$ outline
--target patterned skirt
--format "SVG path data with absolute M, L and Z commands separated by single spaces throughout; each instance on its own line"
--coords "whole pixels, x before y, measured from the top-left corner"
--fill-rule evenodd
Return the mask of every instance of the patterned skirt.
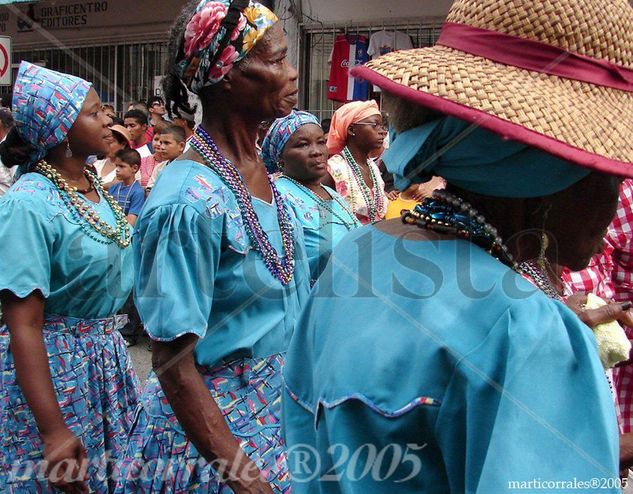
M 182 429 L 162 390 L 156 375 L 152 372 L 144 389 L 130 437 L 126 457 L 122 464 L 120 484 L 116 490 L 116 494 L 183 493 L 209 494 L 232 493 L 232 489 L 220 480 L 212 465 L 201 457 Z M 213 398 L 218 405 L 233 435 L 238 438 L 244 451 L 259 467 L 275 493 L 281 494 L 290 493 L 290 483 L 287 470 L 285 449 L 280 430 L 281 396 L 282 385 L 281 378 L 282 355 L 274 355 L 264 359 L 240 359 L 208 369 L 198 368 Z
M 88 462 L 89 492 L 100 494 L 113 493 L 118 462 L 124 449 L 138 399 L 139 383 L 128 356 L 125 343 L 118 331 L 117 318 L 90 320 L 47 315 L 43 330 L 53 384 L 65 422 L 72 432 L 80 438 L 87 452 Z M 0 492 L 18 494 L 50 493 L 59 492 L 50 486 L 44 473 L 43 458 L 43 445 L 33 416 L 16 380 L 13 356 L 9 348 L 9 333 L 6 327 L 0 328 L 0 429 L 2 433 L 0 440 Z

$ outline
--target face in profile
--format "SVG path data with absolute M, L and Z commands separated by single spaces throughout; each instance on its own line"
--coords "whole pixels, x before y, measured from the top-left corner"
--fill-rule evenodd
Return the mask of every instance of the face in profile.
M 90 89 L 78 116 L 71 128 L 68 135 L 71 150 L 75 154 L 88 156 L 93 154 L 98 155 L 105 155 L 109 154 L 112 137 L 112 133 L 109 126 L 113 121 L 104 113 L 99 97 L 94 89 Z
M 546 219 L 545 229 L 554 237 L 547 255 L 552 261 L 573 271 L 579 271 L 587 267 L 592 257 L 602 251 L 604 247 L 604 239 L 608 227 L 615 215 L 619 199 L 619 192 L 622 179 L 618 177 L 608 175 L 597 172 L 593 172 L 583 180 L 563 191 L 552 196 L 552 205 Z
M 284 174 L 300 182 L 312 183 L 317 182 L 324 178 L 327 173 L 327 148 L 325 136 L 321 127 L 315 124 L 307 124 L 299 128 L 290 138 L 286 144 L 282 153 L 281 158 Z
M 275 23 L 267 32 L 248 56 L 232 69 L 228 78 L 231 86 L 231 91 L 237 108 L 246 113 L 250 113 L 260 121 L 278 118 L 288 115 L 297 104 L 297 84 L 298 74 L 295 68 L 289 64 L 287 57 L 288 47 L 286 38 L 280 25 Z

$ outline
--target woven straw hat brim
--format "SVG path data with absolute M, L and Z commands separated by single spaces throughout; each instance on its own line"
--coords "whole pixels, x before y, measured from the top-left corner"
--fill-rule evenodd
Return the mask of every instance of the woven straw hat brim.
M 633 93 L 543 74 L 501 64 L 446 47 L 435 47 L 393 52 L 354 69 L 353 74 L 374 84 L 406 100 L 479 125 L 503 136 L 538 148 L 574 163 L 597 170 L 627 177 L 633 176 Z

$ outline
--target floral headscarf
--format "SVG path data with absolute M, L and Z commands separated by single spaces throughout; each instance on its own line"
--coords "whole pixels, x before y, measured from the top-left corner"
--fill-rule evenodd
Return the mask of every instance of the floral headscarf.
M 198 5 L 196 12 L 187 25 L 184 36 L 183 53 L 184 58 L 177 62 L 177 72 L 190 91 L 196 94 L 203 88 L 217 83 L 230 71 L 235 64 L 245 58 L 270 27 L 276 23 L 278 19 L 269 9 L 258 3 L 250 1 L 247 7 L 241 12 L 236 27 L 230 35 L 228 45 L 225 39 L 227 28 L 222 24 L 229 11 L 231 0 L 202 0 Z
M 307 112 L 294 110 L 287 116 L 276 120 L 271 126 L 267 134 L 262 143 L 261 157 L 264 162 L 269 173 L 274 173 L 279 170 L 278 163 L 281 155 L 290 137 L 301 127 L 308 124 L 314 124 L 320 126 L 320 122 L 316 116 Z
M 70 75 L 61 73 L 23 61 L 20 66 L 13 90 L 12 110 L 14 115 L 16 130 L 22 139 L 33 146 L 34 150 L 29 159 L 30 165 L 45 157 L 49 150 L 58 145 L 64 140 L 79 114 L 92 85 L 83 79 Z

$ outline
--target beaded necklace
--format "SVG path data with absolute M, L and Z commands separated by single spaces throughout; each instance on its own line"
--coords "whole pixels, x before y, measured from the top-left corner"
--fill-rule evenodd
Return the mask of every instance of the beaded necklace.
M 47 177 L 57 188 L 64 203 L 83 230 L 88 236 L 99 243 L 108 244 L 115 243 L 121 248 L 127 248 L 130 244 L 130 230 L 123 211 L 111 195 L 105 191 L 99 178 L 88 170 L 83 171 L 91 184 L 90 191 L 93 186 L 106 201 L 115 215 L 116 221 L 116 227 L 112 228 L 107 222 L 103 221 L 88 203 L 80 198 L 75 187 L 71 187 L 57 170 L 43 159 L 35 164 L 35 171 Z
M 368 210 L 368 216 L 371 223 L 377 222 L 381 219 L 379 215 L 383 210 L 384 205 L 382 195 L 378 189 L 378 182 L 373 167 L 369 166 L 370 175 L 372 182 L 372 190 L 367 185 L 363 177 L 361 168 L 355 160 L 347 145 L 342 151 L 343 157 L 349 166 L 362 194 Z
M 272 245 L 267 233 L 262 228 L 252 203 L 252 196 L 241 175 L 237 169 L 228 159 L 223 156 L 211 137 L 200 125 L 192 137 L 190 143 L 194 150 L 202 156 L 206 165 L 216 173 L 223 182 L 235 195 L 247 234 L 254 248 L 261 256 L 269 272 L 284 285 L 288 285 L 292 280 L 294 273 L 294 233 L 293 226 L 284 202 L 270 176 L 268 178 L 277 210 L 278 221 L 280 229 L 284 256 L 280 256 Z
M 328 202 L 320 197 L 313 191 L 296 180 L 286 175 L 281 175 L 279 179 L 285 179 L 293 183 L 313 199 L 317 203 L 318 207 L 324 210 L 341 221 L 348 231 L 349 231 L 362 225 L 357 219 L 347 204 L 335 196 L 331 196 L 334 201 L 348 214 L 351 221 L 347 221 L 340 216 L 328 203 Z M 327 189 L 321 184 L 320 185 L 327 193 Z
M 499 235 L 497 229 L 486 221 L 484 217 L 469 203 L 454 195 L 442 190 L 436 190 L 430 198 L 415 206 L 413 210 L 403 212 L 402 221 L 406 224 L 413 224 L 419 227 L 444 234 L 450 234 L 467 240 L 483 248 L 490 254 L 520 274 L 529 276 L 537 287 L 551 298 L 560 299 L 559 295 L 546 273 L 539 269 L 535 263 L 528 261 L 518 264 Z

